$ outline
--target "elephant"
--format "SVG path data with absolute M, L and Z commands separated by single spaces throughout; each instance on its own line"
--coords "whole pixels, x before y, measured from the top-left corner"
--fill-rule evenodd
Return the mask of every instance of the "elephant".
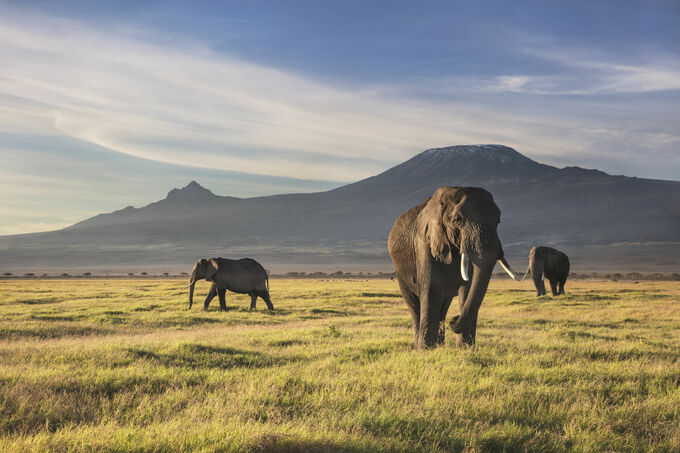
M 269 283 L 267 271 L 255 259 L 247 258 L 234 260 L 218 257 L 220 258 L 200 259 L 194 265 L 190 278 L 189 289 L 189 310 L 192 306 L 194 289 L 196 281 L 202 278 L 212 283 L 210 291 L 204 302 L 204 310 L 208 309 L 211 300 L 217 295 L 219 296 L 220 310 L 226 312 L 226 302 L 225 295 L 227 290 L 242 294 L 249 294 L 251 298 L 250 309 L 256 309 L 256 298 L 261 296 L 270 311 L 274 309 L 269 296 Z
M 489 192 L 482 188 L 442 186 L 421 204 L 406 211 L 396 220 L 389 234 L 388 248 L 393 264 L 401 293 L 409 309 L 412 321 L 414 342 L 417 349 L 428 348 L 443 344 L 445 339 L 444 321 L 453 297 L 458 294 L 460 314 L 451 320 L 450 327 L 457 336 L 457 345 L 475 345 L 477 316 L 496 262 L 515 280 L 519 280 L 506 260 L 497 231 L 501 213 Z
M 536 289 L 538 297 L 546 294 L 544 282 L 545 276 L 549 280 L 553 297 L 564 293 L 564 286 L 568 277 L 570 266 L 569 258 L 562 252 L 551 247 L 539 246 L 535 246 L 530 249 L 529 258 L 529 264 L 526 272 L 522 280 L 531 274 Z

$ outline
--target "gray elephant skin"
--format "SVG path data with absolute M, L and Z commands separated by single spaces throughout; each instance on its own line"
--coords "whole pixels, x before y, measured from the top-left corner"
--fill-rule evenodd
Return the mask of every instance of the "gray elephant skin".
M 445 342 L 444 323 L 448 309 L 454 296 L 458 294 L 460 314 L 452 319 L 449 326 L 458 335 L 457 340 L 458 345 L 473 345 L 475 341 L 478 311 L 484 297 L 496 262 L 500 262 L 502 266 L 513 279 L 519 280 L 506 261 L 497 231 L 501 213 L 489 192 L 481 188 L 444 186 L 436 190 L 433 196 L 402 214 L 395 222 L 389 235 L 388 246 L 401 292 L 411 314 L 415 348 L 428 348 Z
M 568 277 L 570 269 L 570 264 L 569 259 L 566 254 L 554 248 L 542 246 L 535 246 L 530 249 L 528 269 L 522 280 L 531 274 L 538 296 L 546 295 L 546 291 L 544 282 L 544 278 L 548 278 L 553 296 L 564 294 L 564 286 Z
M 209 259 L 199 259 L 194 266 L 190 277 L 189 310 L 192 306 L 194 289 L 196 281 L 202 278 L 212 283 L 210 291 L 204 302 L 204 310 L 208 309 L 211 300 L 218 294 L 221 311 L 226 311 L 226 290 L 237 293 L 251 295 L 250 309 L 255 309 L 257 297 L 263 298 L 269 310 L 274 309 L 269 296 L 269 284 L 267 272 L 258 262 L 250 258 L 246 258 L 235 260 L 220 258 L 211 258 Z

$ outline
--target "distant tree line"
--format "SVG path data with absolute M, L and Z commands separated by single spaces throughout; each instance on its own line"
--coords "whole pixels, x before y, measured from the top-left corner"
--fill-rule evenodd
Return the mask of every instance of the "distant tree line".
M 569 279 L 582 280 L 638 281 L 680 281 L 680 273 L 641 273 L 637 272 L 621 273 L 600 273 L 596 272 L 584 273 L 572 272 Z M 361 272 L 355 273 L 338 271 L 328 273 L 319 271 L 311 272 L 293 271 L 278 275 L 271 275 L 278 278 L 299 278 L 322 279 L 360 278 L 367 279 L 374 278 L 379 279 L 394 278 L 394 273 L 382 272 Z M 94 277 L 93 272 L 85 272 L 79 275 L 66 273 L 51 275 L 44 273 L 38 276 L 35 272 L 27 272 L 22 275 L 16 275 L 11 272 L 5 272 L 0 275 L 1 278 L 63 278 Z M 188 277 L 188 272 L 181 272 L 174 274 L 163 272 L 156 276 L 169 277 Z M 506 279 L 507 275 L 503 272 L 494 273 L 492 278 Z M 141 277 L 155 277 L 144 271 L 138 274 Z M 116 276 L 101 274 L 100 278 L 115 278 Z M 127 277 L 135 277 L 137 274 L 128 271 Z

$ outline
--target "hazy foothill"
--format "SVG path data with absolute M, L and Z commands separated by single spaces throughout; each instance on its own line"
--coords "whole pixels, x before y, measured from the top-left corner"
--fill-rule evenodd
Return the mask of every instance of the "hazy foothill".
M 66 270 L 73 272 L 188 271 L 197 258 L 228 254 L 232 259 L 250 255 L 275 274 L 293 271 L 393 271 L 386 249 L 387 235 L 395 219 L 404 211 L 430 197 L 436 188 L 446 185 L 483 187 L 491 192 L 502 213 L 498 232 L 510 263 L 524 271 L 530 247 L 547 243 L 566 251 L 571 258 L 576 272 L 677 272 L 680 262 L 680 182 L 610 175 L 597 170 L 574 167 L 558 168 L 531 160 L 514 149 L 500 145 L 470 145 L 427 150 L 378 175 L 325 192 L 246 198 L 218 196 L 194 181 L 182 188 L 171 190 L 165 199 L 137 208 L 130 206 L 111 213 L 98 215 L 59 231 L 0 237 L 0 250 L 6 261 L 7 271 Z

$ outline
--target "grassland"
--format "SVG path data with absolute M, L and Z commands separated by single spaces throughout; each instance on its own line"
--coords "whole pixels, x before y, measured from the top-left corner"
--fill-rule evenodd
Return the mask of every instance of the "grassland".
M 394 282 L 387 280 L 352 281 L 272 280 L 271 285 L 276 312 L 266 313 L 260 300 L 257 311 L 249 313 L 247 297 L 229 294 L 227 313 L 200 310 L 207 283 L 198 284 L 198 306 L 188 312 L 184 281 L 162 280 L 8 280 L 0 281 L 0 450 L 5 451 L 463 451 L 680 451 L 680 282 L 568 282 L 568 296 L 536 298 L 529 282 L 493 281 L 480 313 L 477 348 L 456 348 L 450 335 L 447 346 L 430 351 L 413 351 L 408 314 Z

